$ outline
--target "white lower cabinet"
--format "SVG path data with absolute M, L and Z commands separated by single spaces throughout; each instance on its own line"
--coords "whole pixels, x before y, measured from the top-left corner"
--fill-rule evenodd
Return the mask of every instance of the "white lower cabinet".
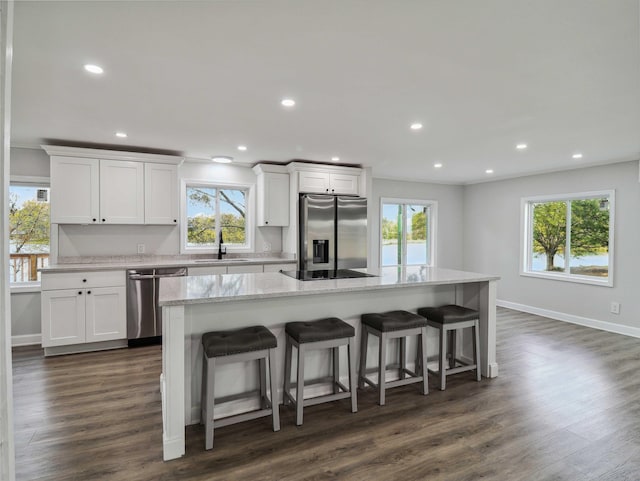
M 99 272 L 82 273 L 43 274 L 43 289 L 41 295 L 42 344 L 43 348 L 126 339 L 126 296 L 124 271 L 120 273 L 108 272 L 102 278 Z M 46 289 L 46 286 L 57 287 L 62 286 L 71 288 L 57 289 Z
M 287 264 L 265 264 L 264 267 L 264 272 L 278 272 L 282 270 L 287 271 L 296 270 L 296 267 L 297 268 L 295 263 L 289 263 Z
M 227 267 L 227 273 L 230 274 L 256 273 L 263 273 L 263 265 L 231 265 Z

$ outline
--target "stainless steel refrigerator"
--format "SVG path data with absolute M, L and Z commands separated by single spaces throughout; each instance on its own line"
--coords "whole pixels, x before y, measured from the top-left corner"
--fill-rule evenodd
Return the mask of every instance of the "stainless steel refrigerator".
M 299 269 L 304 271 L 361 268 L 367 268 L 367 199 L 358 197 L 322 195 L 318 194 L 301 194 L 299 208 L 300 221 L 299 226 L 300 254 Z

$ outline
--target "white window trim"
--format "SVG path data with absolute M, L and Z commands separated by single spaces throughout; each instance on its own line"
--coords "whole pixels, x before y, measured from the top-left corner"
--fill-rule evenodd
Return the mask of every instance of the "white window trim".
M 521 238 L 520 271 L 521 276 L 556 280 L 560 281 L 610 287 L 614 287 L 614 281 L 615 209 L 615 189 L 594 191 L 577 193 L 536 196 L 521 198 Z M 536 203 L 585 199 L 590 198 L 601 198 L 608 195 L 609 201 L 609 241 L 608 264 L 608 278 L 604 279 L 561 272 L 545 272 L 531 271 L 530 266 L 532 247 L 532 237 L 533 221 L 531 203 Z
M 226 188 L 247 191 L 246 208 L 246 236 L 247 242 L 245 246 L 241 247 L 233 246 L 225 244 L 227 253 L 248 253 L 253 251 L 254 241 L 254 198 L 255 184 L 226 182 L 217 182 L 199 179 L 181 179 L 180 204 L 181 219 L 180 226 L 180 254 L 217 254 L 218 248 L 192 247 L 187 247 L 186 243 L 187 229 L 187 210 L 186 191 L 187 185 L 194 185 L 209 186 L 219 188 Z
M 11 175 L 9 185 L 34 186 L 34 187 L 41 186 L 45 186 L 50 189 L 50 177 L 40 176 Z M 40 281 L 29 281 L 31 282 L 17 283 L 9 283 L 11 294 L 24 293 L 30 293 L 41 292 L 41 285 Z M 50 232 L 50 246 L 49 261 L 52 261 L 52 254 L 53 232 Z
M 437 266 L 436 248 L 437 238 L 437 223 L 438 203 L 436 200 L 381 197 L 379 209 L 379 230 L 378 234 L 379 254 L 379 266 L 384 268 L 382 261 L 382 226 L 383 204 L 410 204 L 428 206 L 430 210 L 428 230 L 431 233 L 429 247 L 429 258 L 432 262 L 426 266 L 433 267 Z M 406 252 L 406 239 L 403 239 L 403 251 Z

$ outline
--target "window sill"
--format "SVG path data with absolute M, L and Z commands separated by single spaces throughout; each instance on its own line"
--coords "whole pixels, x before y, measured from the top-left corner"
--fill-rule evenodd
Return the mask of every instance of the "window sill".
M 18 284 L 10 285 L 10 294 L 29 293 L 37 293 L 41 292 L 41 286 L 40 281 L 36 283 L 30 283 Z
M 575 283 L 592 285 L 604 287 L 613 287 L 613 281 L 611 276 L 605 279 L 593 278 L 575 275 L 568 275 L 560 273 L 549 273 L 524 271 L 520 273 L 521 276 L 555 280 L 558 281 Z

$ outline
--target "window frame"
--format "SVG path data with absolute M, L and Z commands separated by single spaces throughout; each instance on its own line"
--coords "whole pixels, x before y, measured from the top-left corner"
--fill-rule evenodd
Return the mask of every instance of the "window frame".
M 575 193 L 532 196 L 521 198 L 521 230 L 520 276 L 530 277 L 609 287 L 614 287 L 614 262 L 615 228 L 615 190 L 611 189 Z M 590 276 L 569 273 L 571 254 L 569 248 L 569 256 L 565 256 L 565 272 L 532 271 L 531 267 L 533 247 L 533 205 L 537 203 L 553 202 L 557 201 L 561 202 L 592 199 L 608 197 L 609 201 L 609 228 L 608 275 L 606 279 Z M 568 207 L 567 228 L 569 232 L 571 227 L 570 209 Z M 570 231 L 566 241 L 566 243 L 570 242 Z
M 10 175 L 9 182 L 9 193 L 12 186 L 40 187 L 49 189 L 51 193 L 51 184 L 50 177 L 42 176 Z M 10 294 L 19 293 L 30 293 L 41 292 L 41 281 L 28 281 L 26 282 L 14 283 L 9 279 Z M 52 259 L 53 230 L 53 226 L 50 221 L 49 261 Z
M 230 244 L 223 244 L 226 248 L 226 253 L 245 253 L 252 252 L 254 244 L 254 198 L 255 184 L 227 182 L 220 182 L 198 179 L 181 179 L 180 202 L 180 214 L 181 218 L 180 227 L 180 254 L 218 254 L 218 247 L 191 247 L 187 246 L 187 235 L 188 231 L 186 191 L 188 186 L 197 186 L 221 189 L 226 189 L 241 190 L 246 192 L 246 244 L 243 246 L 233 246 Z
M 437 267 L 436 249 L 437 231 L 437 219 L 438 203 L 436 200 L 381 197 L 380 200 L 378 243 L 379 241 L 379 255 L 378 259 L 380 268 L 389 267 L 423 265 L 430 267 Z M 403 256 L 403 264 L 396 264 L 389 266 L 383 265 L 383 245 L 382 232 L 383 208 L 385 204 L 421 205 L 430 208 L 430 213 L 428 220 L 428 258 L 432 261 L 428 264 L 406 264 L 407 243 L 406 236 L 406 230 L 403 230 L 402 246 Z M 404 221 L 406 221 L 406 208 L 404 211 Z

